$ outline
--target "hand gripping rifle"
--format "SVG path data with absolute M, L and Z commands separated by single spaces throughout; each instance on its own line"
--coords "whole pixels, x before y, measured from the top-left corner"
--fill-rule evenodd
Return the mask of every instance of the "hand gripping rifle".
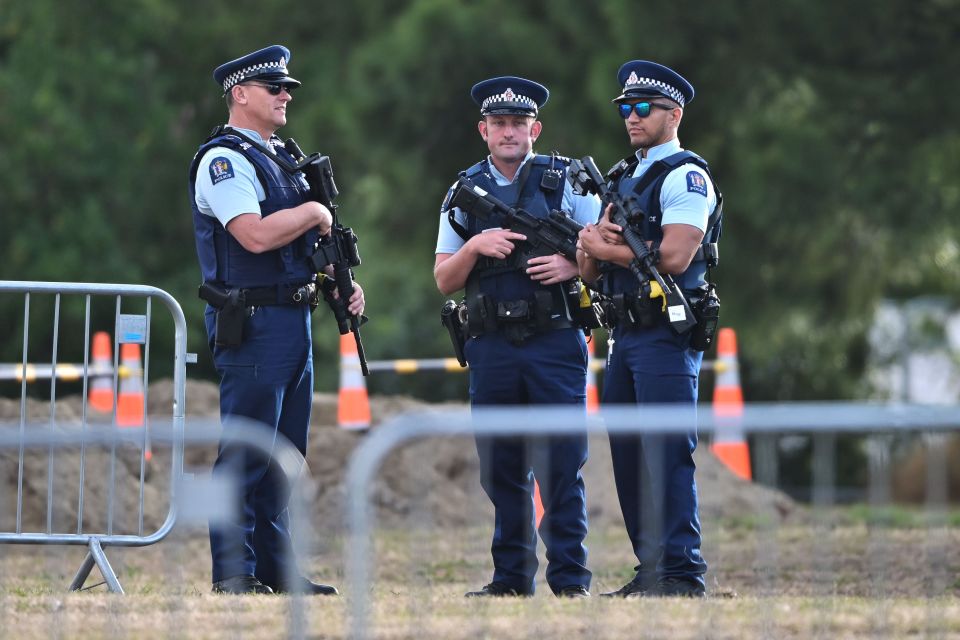
M 576 261 L 576 246 L 578 233 L 584 227 L 561 211 L 551 211 L 547 218 L 538 218 L 523 210 L 511 207 L 476 185 L 467 178 L 460 177 L 449 205 L 458 207 L 464 212 L 485 221 L 495 215 L 508 229 L 526 236 L 526 240 L 519 249 L 518 257 L 522 264 L 531 258 L 559 253 L 571 260 Z
M 499 222 L 513 231 L 524 235 L 527 239 L 517 244 L 516 252 L 510 256 L 516 260 L 516 264 L 525 265 L 531 258 L 552 255 L 558 253 L 575 263 L 578 235 L 583 226 L 562 211 L 551 210 L 546 218 L 539 218 L 522 209 L 511 207 L 475 184 L 462 176 L 458 181 L 449 205 L 458 207 L 464 212 L 485 221 L 495 216 Z M 577 279 L 564 284 L 564 290 L 571 319 L 586 331 L 599 327 L 602 322 L 602 311 L 586 287 Z
M 625 241 L 635 256 L 628 268 L 637 278 L 641 286 L 641 292 L 650 290 L 651 298 L 658 297 L 657 286 L 661 290 L 665 303 L 665 310 L 671 327 L 678 335 L 688 331 L 697 323 L 687 300 L 671 276 L 662 277 L 655 265 L 656 257 L 637 230 L 630 223 L 647 216 L 633 196 L 626 197 L 619 193 L 611 190 L 591 156 L 586 156 L 582 160 L 572 159 L 567 176 L 576 194 L 583 195 L 588 193 L 598 195 L 601 199 L 603 211 L 609 205 L 613 205 L 611 221 L 622 228 Z
M 341 335 L 345 335 L 348 331 L 354 334 L 362 373 L 366 377 L 369 373 L 359 328 L 367 317 L 349 314 L 347 307 L 354 292 L 352 268 L 361 265 L 357 237 L 353 230 L 340 224 L 337 215 L 337 206 L 334 201 L 338 193 L 334 180 L 330 158 L 316 153 L 306 156 L 293 139 L 288 139 L 283 147 L 298 161 L 294 170 L 303 172 L 309 186 L 312 199 L 322 204 L 331 212 L 333 223 L 329 234 L 320 238 L 308 260 L 312 267 L 321 277 L 323 294 L 335 317 Z M 332 266 L 334 274 L 332 280 L 324 274 L 324 268 Z M 337 291 L 338 297 L 334 299 L 333 290 Z

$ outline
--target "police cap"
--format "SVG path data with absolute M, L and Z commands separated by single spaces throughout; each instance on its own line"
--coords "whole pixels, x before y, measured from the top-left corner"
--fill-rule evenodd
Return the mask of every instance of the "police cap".
M 662 96 L 670 99 L 683 107 L 694 98 L 694 88 L 688 81 L 679 74 L 666 66 L 654 62 L 642 60 L 633 60 L 622 65 L 618 72 L 618 80 L 623 93 L 612 101 L 618 103 L 637 98 Z
M 214 80 L 223 87 L 224 94 L 229 92 L 232 87 L 242 82 L 255 79 L 273 83 L 300 86 L 300 82 L 287 74 L 287 65 L 291 57 L 289 49 L 280 45 L 272 45 L 221 65 L 216 68 L 213 73 Z
M 471 97 L 481 108 L 481 115 L 493 115 L 510 114 L 536 117 L 539 109 L 546 104 L 549 96 L 549 90 L 541 84 L 525 79 L 513 76 L 505 76 L 488 79 L 478 83 L 471 88 Z

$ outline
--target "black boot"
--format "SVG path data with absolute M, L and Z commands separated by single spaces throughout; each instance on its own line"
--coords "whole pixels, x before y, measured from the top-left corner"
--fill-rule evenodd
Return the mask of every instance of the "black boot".
M 560 589 L 556 594 L 557 597 L 562 598 L 569 598 L 574 599 L 585 598 L 589 598 L 591 594 L 583 585 L 570 585 Z
M 295 593 L 307 595 L 339 595 L 338 589 L 332 586 L 313 582 L 305 577 L 301 577 L 296 579 L 292 585 L 270 585 L 274 593 L 281 594 L 288 594 Z
M 516 590 L 500 582 L 492 582 L 478 591 L 467 592 L 464 597 L 518 597 L 530 594 L 521 594 Z
M 271 594 L 275 592 L 270 587 L 265 585 L 252 575 L 241 575 L 232 577 L 213 583 L 212 589 L 213 593 L 224 594 Z
M 697 582 L 680 578 L 672 577 L 668 577 L 659 581 L 652 595 L 664 597 L 675 597 L 704 598 L 706 594 L 704 587 Z
M 655 577 L 647 573 L 642 573 L 638 572 L 632 580 L 616 591 L 601 593 L 601 597 L 609 597 L 630 598 L 643 597 L 651 594 L 656 585 L 656 581 Z

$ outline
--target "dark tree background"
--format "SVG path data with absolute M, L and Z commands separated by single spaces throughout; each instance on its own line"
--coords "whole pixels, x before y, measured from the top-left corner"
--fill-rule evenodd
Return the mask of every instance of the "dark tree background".
M 957 0 L 760 1 L 641 3 L 634 0 L 572 1 L 365 0 L 361 5 L 329 1 L 109 0 L 87 3 L 46 0 L 6 0 L 0 4 L 0 279 L 142 283 L 164 288 L 180 301 L 190 322 L 190 350 L 201 354 L 192 376 L 214 377 L 203 334 L 186 174 L 193 152 L 213 126 L 225 120 L 225 106 L 210 71 L 227 60 L 272 42 L 292 48 L 291 73 L 305 84 L 289 108 L 289 125 L 280 133 L 332 156 L 341 193 L 341 218 L 358 231 L 364 263 L 358 270 L 373 320 L 363 329 L 369 358 L 434 357 L 449 354 L 432 273 L 439 204 L 455 174 L 485 154 L 468 89 L 481 78 L 512 73 L 538 79 L 552 89 L 538 150 L 593 156 L 606 167 L 629 152 L 623 125 L 608 101 L 618 92 L 615 74 L 622 61 L 649 58 L 679 69 L 698 89 L 680 128 L 681 143 L 709 159 L 727 200 L 719 278 L 724 324 L 738 329 L 746 397 L 752 400 L 850 399 L 865 395 L 866 331 L 879 299 L 935 294 L 957 301 L 960 288 L 956 211 L 960 197 L 960 111 L 958 103 L 960 4 Z M 385 373 L 368 381 L 373 392 L 409 392 L 431 399 L 465 397 L 465 378 L 441 374 L 400 377 Z M 315 321 L 319 389 L 335 388 L 337 333 L 328 313 Z M 18 361 L 17 342 L 0 343 L 0 361 Z M 18 317 L 20 302 L 3 302 L 2 317 Z M 158 350 L 169 337 L 155 336 Z

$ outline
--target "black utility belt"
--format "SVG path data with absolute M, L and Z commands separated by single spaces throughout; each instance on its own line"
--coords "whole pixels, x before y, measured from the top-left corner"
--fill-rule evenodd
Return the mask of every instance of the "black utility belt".
M 230 306 L 239 306 L 248 307 L 282 305 L 305 305 L 317 302 L 317 285 L 313 282 L 309 282 L 300 284 L 245 288 L 228 288 L 212 283 L 205 282 L 200 287 L 199 296 L 215 308 L 219 309 Z
M 199 297 L 216 309 L 215 328 L 215 344 L 222 348 L 234 348 L 242 345 L 245 320 L 250 316 L 254 307 L 278 305 L 310 305 L 312 309 L 316 307 L 318 299 L 316 283 L 311 282 L 295 285 L 278 285 L 266 287 L 242 288 L 230 288 L 211 282 L 204 282 L 199 289 Z
M 617 293 L 610 295 L 603 295 L 599 303 L 603 311 L 603 315 L 606 327 L 611 329 L 617 326 L 626 326 L 632 328 L 648 329 L 658 325 L 663 314 L 661 298 L 651 299 L 641 297 L 638 291 Z
M 600 302 L 606 325 L 610 329 L 620 325 L 635 329 L 649 329 L 665 321 L 662 298 L 651 299 L 640 295 L 635 291 L 603 296 Z M 696 322 L 690 331 L 690 348 L 699 351 L 705 351 L 713 345 L 718 328 L 720 309 L 720 304 L 715 285 L 711 283 L 706 283 L 694 289 L 682 291 Z
M 310 282 L 299 285 L 283 285 L 271 287 L 263 287 L 246 289 L 242 290 L 248 306 L 291 305 L 309 305 L 312 299 L 316 300 L 317 288 L 316 283 Z
M 487 333 L 501 332 L 512 342 L 519 343 L 533 335 L 543 332 L 574 327 L 574 323 L 568 318 L 564 307 L 554 304 L 553 296 L 549 291 L 539 292 L 529 299 L 495 301 L 485 294 L 479 294 L 467 300 L 467 323 L 469 335 L 474 338 Z
M 664 301 L 662 297 L 651 298 L 637 290 L 629 290 L 612 294 L 603 293 L 599 303 L 604 313 L 605 324 L 609 329 L 622 324 L 634 328 L 648 329 L 658 325 L 665 316 Z M 683 290 L 683 295 L 692 308 L 699 304 L 706 292 L 699 289 Z

